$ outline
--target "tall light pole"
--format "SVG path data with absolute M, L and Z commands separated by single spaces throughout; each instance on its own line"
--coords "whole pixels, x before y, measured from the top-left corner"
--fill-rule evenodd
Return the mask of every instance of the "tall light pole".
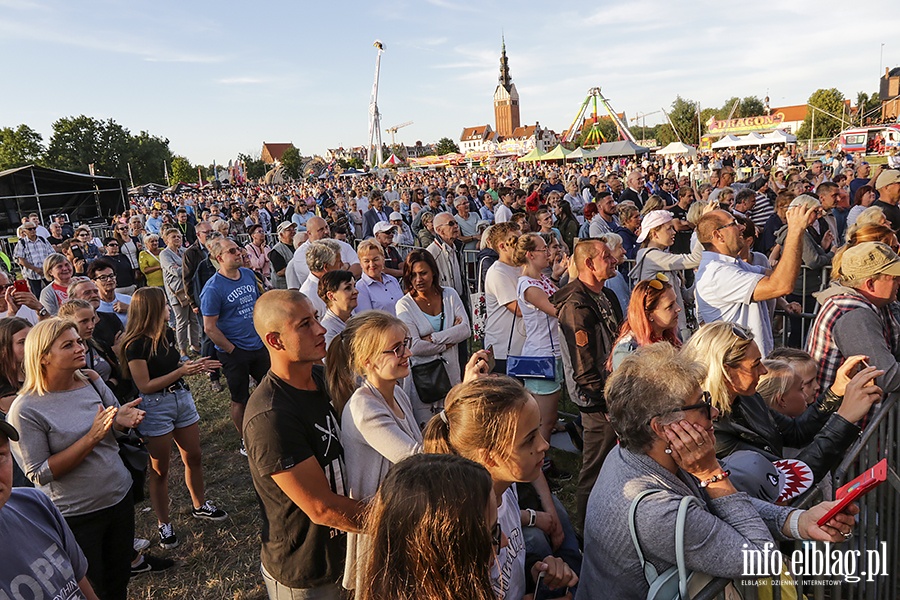
M 381 136 L 380 115 L 377 104 L 378 89 L 381 57 L 384 51 L 384 46 L 380 40 L 375 40 L 373 45 L 378 49 L 376 60 L 375 74 L 373 87 L 369 110 L 369 132 L 367 154 L 367 164 L 373 165 L 373 146 L 374 144 L 375 166 L 380 166 L 383 161 L 382 139 Z

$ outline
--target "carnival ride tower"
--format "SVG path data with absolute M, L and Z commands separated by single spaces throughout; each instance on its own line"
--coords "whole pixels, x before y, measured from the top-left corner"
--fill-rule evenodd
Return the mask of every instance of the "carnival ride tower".
M 592 127 L 587 133 L 583 142 L 584 146 L 598 145 L 605 140 L 598 124 L 598 103 L 603 106 L 616 126 L 621 137 L 634 143 L 638 143 L 626 125 L 613 109 L 608 101 L 603 95 L 599 87 L 591 88 L 582 104 L 576 117 L 569 128 L 563 141 L 569 143 L 575 141 L 579 133 L 583 128 L 586 121 L 591 118 Z M 586 112 L 592 104 L 592 113 Z
M 374 81 L 369 109 L 369 130 L 367 152 L 367 165 L 373 165 L 373 157 L 375 166 L 380 166 L 383 161 L 383 151 L 381 134 L 380 115 L 377 103 L 381 57 L 384 51 L 384 46 L 380 40 L 375 40 L 373 46 L 377 48 L 377 52 Z

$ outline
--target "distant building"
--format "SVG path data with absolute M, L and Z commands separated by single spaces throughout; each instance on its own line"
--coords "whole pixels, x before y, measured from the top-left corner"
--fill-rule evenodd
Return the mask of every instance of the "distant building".
M 806 117 L 808 110 L 807 104 L 796 105 L 773 108 L 769 111 L 771 115 L 776 115 L 781 112 L 784 116 L 783 121 L 776 127 L 792 134 L 796 134 Z
M 496 147 L 498 137 L 489 124 L 479 126 L 464 128 L 459 141 L 460 152 L 464 154 L 471 152 L 488 152 L 492 150 Z
M 881 122 L 897 121 L 900 114 L 900 67 L 896 67 L 892 69 L 885 69 L 885 74 L 880 81 L 879 97 L 881 100 Z
M 511 78 L 506 51 L 504 38 L 502 44 L 500 63 L 499 83 L 494 92 L 495 132 L 502 137 L 510 137 L 516 129 L 520 127 L 520 116 L 519 97 L 516 87 Z
M 356 158 L 365 161 L 367 154 L 365 147 L 360 146 L 345 149 L 342 147 L 327 150 L 325 158 L 329 161 L 334 160 L 348 160 Z
M 294 148 L 293 143 L 269 143 L 263 142 L 261 158 L 265 164 L 271 165 L 281 161 L 284 152 L 290 148 Z
M 512 135 L 502 140 L 499 144 L 499 152 L 505 154 L 525 154 L 537 147 L 540 152 L 546 152 L 553 149 L 560 141 L 560 137 L 553 131 L 549 129 L 542 128 L 537 121 L 534 126 L 520 126 L 513 131 Z

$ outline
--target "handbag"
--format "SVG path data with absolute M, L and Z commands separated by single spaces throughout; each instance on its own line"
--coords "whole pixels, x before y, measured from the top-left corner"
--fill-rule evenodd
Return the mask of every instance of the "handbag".
M 130 429 L 126 432 L 115 436 L 119 447 L 119 455 L 132 479 L 131 495 L 135 503 L 145 500 L 144 485 L 146 478 L 146 472 L 149 462 L 149 452 L 140 434 L 134 429 Z M 88 380 L 99 396 L 104 407 L 103 397 L 95 382 L 88 377 Z
M 555 348 L 552 338 L 552 332 L 550 326 L 549 315 L 546 315 L 548 327 L 548 332 L 550 336 L 551 347 L 554 355 L 541 357 L 529 356 L 516 356 L 507 354 L 506 373 L 508 376 L 520 379 L 530 378 L 535 379 L 556 380 L 556 367 Z M 512 336 L 515 325 L 515 316 L 513 324 L 510 331 L 507 353 L 511 347 Z
M 439 356 L 436 359 L 411 367 L 412 378 L 420 401 L 426 404 L 431 404 L 442 401 L 449 392 L 452 386 L 445 365 L 444 359 Z M 439 330 L 443 330 L 444 320 L 443 297 L 441 303 L 441 318 Z
M 629 509 L 629 528 L 633 544 L 641 564 L 645 578 L 650 587 L 647 596 L 647 600 L 687 600 L 691 597 L 688 589 L 695 574 L 687 569 L 685 560 L 684 537 L 687 508 L 693 503 L 701 505 L 700 499 L 690 495 L 684 496 L 680 502 L 675 525 L 675 543 L 676 565 L 669 568 L 662 573 L 658 573 L 656 569 L 650 562 L 645 560 L 637 535 L 635 520 L 637 505 L 644 497 L 664 490 L 655 489 L 644 491 L 637 495 L 632 502 Z

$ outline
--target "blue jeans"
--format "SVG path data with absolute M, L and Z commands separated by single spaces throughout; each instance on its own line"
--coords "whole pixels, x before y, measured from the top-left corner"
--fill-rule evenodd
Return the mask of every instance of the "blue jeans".
M 315 588 L 291 588 L 282 584 L 273 578 L 261 564 L 261 573 L 264 579 L 269 600 L 342 600 L 346 597 L 341 587 L 337 584 L 328 584 Z
M 551 555 L 561 559 L 579 576 L 582 563 L 582 555 L 576 534 L 572 526 L 565 508 L 554 493 L 553 500 L 565 538 L 557 550 L 553 551 L 549 536 L 537 527 L 522 527 L 527 554 L 543 558 Z M 576 588 L 570 588 L 574 598 Z M 565 590 L 559 590 L 560 597 Z M 545 588 L 544 593 L 550 593 Z

